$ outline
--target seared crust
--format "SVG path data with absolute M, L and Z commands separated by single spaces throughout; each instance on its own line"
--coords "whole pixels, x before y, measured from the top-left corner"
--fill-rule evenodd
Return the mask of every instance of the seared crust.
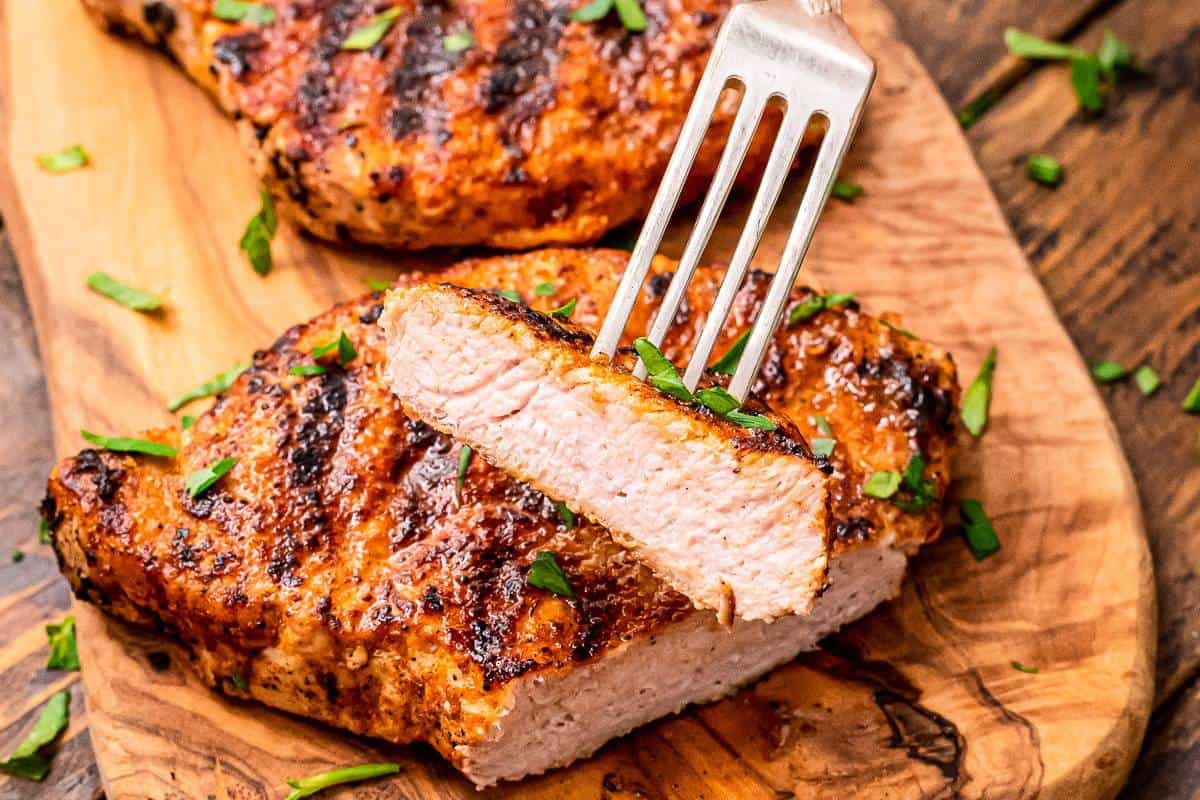
M 613 15 L 593 25 L 571 21 L 570 14 L 586 0 L 491 0 L 487 2 L 399 4 L 358 0 L 272 0 L 276 22 L 263 26 L 221 21 L 212 16 L 212 0 L 82 0 L 104 25 L 135 34 L 168 52 L 237 119 L 258 171 L 288 216 L 321 238 L 354 240 L 404 249 L 479 244 L 518 250 L 544 244 L 591 242 L 613 227 L 644 214 L 666 164 L 729 0 L 647 0 L 648 29 L 639 35 L 626 31 Z M 694 169 L 693 189 L 703 187 L 714 170 L 735 108 L 730 102 L 722 105 Z M 392 5 L 403 10 L 381 42 L 366 53 L 340 50 L 344 38 Z M 444 34 L 472 30 L 475 46 L 455 54 L 443 49 Z M 759 166 L 768 154 L 769 138 L 760 135 L 746 163 Z
M 456 746 L 481 741 L 501 714 L 513 679 L 583 663 L 695 613 L 685 598 L 666 588 L 586 519 L 566 532 L 552 501 L 475 458 L 466 477 L 461 503 L 454 497 L 459 445 L 402 415 L 383 372 L 379 293 L 340 306 L 284 334 L 189 431 L 152 433 L 164 442 L 182 439 L 179 457 L 172 461 L 86 450 L 54 469 L 44 507 L 63 570 L 78 595 L 125 619 L 162 628 L 193 646 L 206 680 L 235 695 L 236 674 L 261 701 L 395 742 L 426 739 L 457 764 Z M 902 469 L 914 447 L 924 450 L 940 496 L 946 485 L 958 386 L 947 356 L 850 308 L 825 311 L 779 336 L 763 375 L 761 393 L 805 430 L 813 413 L 825 414 L 840 440 L 832 458 L 836 546 L 846 550 L 867 539 L 887 539 L 909 550 L 940 531 L 939 503 L 916 515 L 861 495 L 865 475 L 876 469 Z M 616 285 L 626 254 L 606 251 L 549 251 L 463 263 L 438 278 L 478 288 L 516 288 L 544 311 L 577 296 L 576 321 L 593 330 Z M 665 351 L 674 359 L 694 335 L 721 273 L 701 271 Z M 537 550 L 555 551 L 579 598 L 568 601 L 526 585 L 524 575 Z M 291 376 L 287 370 L 344 330 L 360 353 L 344 370 L 332 363 L 322 377 Z M 228 455 L 239 459 L 232 472 L 196 500 L 183 493 L 183 476 Z M 639 331 L 669 278 L 670 262 L 659 260 L 631 329 Z M 763 276 L 754 276 L 738 301 L 738 319 L 744 319 L 766 289 Z M 544 280 L 556 283 L 556 296 L 533 299 L 531 288 Z M 728 346 L 741 331 L 735 320 L 719 346 Z

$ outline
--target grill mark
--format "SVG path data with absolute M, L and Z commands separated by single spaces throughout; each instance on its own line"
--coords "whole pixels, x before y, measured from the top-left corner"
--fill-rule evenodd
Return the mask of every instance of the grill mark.
M 241 34 L 227 36 L 216 40 L 213 46 L 213 55 L 217 62 L 225 65 L 233 78 L 239 80 L 249 73 L 252 69 L 251 56 L 253 52 L 263 48 L 264 43 L 258 32 L 249 32 Z M 215 71 L 217 65 L 212 65 Z
M 317 40 L 312 50 L 313 66 L 301 77 L 295 99 L 298 116 L 297 125 L 302 130 L 316 129 L 336 105 L 333 62 L 340 51 L 341 44 L 353 29 L 353 25 L 363 6 L 361 0 L 337 0 L 321 16 Z
M 387 127 L 393 137 L 397 139 L 433 128 L 440 128 L 446 116 L 441 96 L 436 90 L 441 83 L 435 79 L 453 70 L 462 63 L 464 53 L 448 53 L 443 44 L 443 37 L 450 29 L 453 17 L 439 0 L 426 0 L 417 7 L 416 16 L 406 27 L 404 45 L 399 66 L 392 75 L 392 89 L 395 96 L 387 115 Z
M 554 98 L 558 87 L 552 76 L 559 61 L 558 45 L 564 26 L 569 18 L 569 8 L 564 5 L 547 6 L 538 0 L 518 0 L 508 27 L 508 34 L 497 50 L 494 67 L 480 88 L 480 99 L 487 113 L 500 114 L 502 124 L 501 135 L 506 144 L 516 142 L 525 126 L 540 116 Z

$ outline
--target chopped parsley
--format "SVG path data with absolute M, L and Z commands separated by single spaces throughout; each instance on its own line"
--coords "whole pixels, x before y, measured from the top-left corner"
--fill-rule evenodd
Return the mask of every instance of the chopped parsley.
M 647 20 L 638 0 L 592 0 L 587 5 L 573 13 L 572 19 L 581 22 L 596 22 L 607 16 L 614 7 L 624 27 L 631 32 L 643 32 L 647 26 Z
M 884 319 L 880 318 L 879 321 L 884 327 L 897 333 L 905 338 L 914 340 L 919 339 L 915 334 L 908 330 L 900 328 Z
M 115 301 L 131 309 L 144 312 L 154 311 L 160 309 L 163 301 L 158 296 L 127 286 L 114 278 L 102 272 L 94 272 L 86 278 L 86 284 L 90 289 Z
M 274 22 L 276 16 L 273 8 L 262 3 L 246 2 L 242 0 L 216 0 L 212 14 L 219 19 L 232 22 L 244 22 L 257 25 L 265 25 Z
M 1182 409 L 1189 413 L 1200 413 L 1200 378 L 1197 378 L 1183 402 Z
M 367 278 L 363 280 L 365 284 L 371 292 L 381 292 L 386 291 L 392 287 L 392 281 L 381 279 L 375 279 Z
M 495 290 L 494 293 L 499 296 L 517 303 L 522 303 L 523 301 L 519 293 L 514 290 Z
M 909 513 L 919 513 L 923 511 L 937 498 L 936 483 L 923 477 L 924 473 L 925 463 L 923 456 L 918 452 L 911 456 L 902 477 L 903 494 L 892 498 L 894 505 Z
M 836 444 L 836 439 L 825 437 L 820 437 L 812 439 L 811 448 L 813 455 L 819 458 L 828 458 L 832 453 Z
M 456 497 L 461 503 L 462 492 L 467 474 L 473 457 L 473 449 L 467 445 L 463 445 L 460 451 L 456 480 Z
M 1013 669 L 1028 674 L 1038 674 L 1039 670 L 1038 667 L 1025 665 L 1013 659 L 1010 663 Z
M 749 338 L 751 331 L 748 330 L 739 337 L 728 350 L 709 370 L 720 374 L 733 375 L 735 372 Z
M 1013 55 L 1032 60 L 1063 60 L 1085 58 L 1089 57 L 1089 53 L 1073 46 L 1047 40 L 1011 27 L 1004 31 L 1004 41 L 1009 50 Z
M 461 31 L 443 36 L 443 47 L 446 52 L 455 53 L 464 51 L 470 49 L 474 44 L 474 37 L 470 31 Z
M 1128 46 L 1116 37 L 1111 30 L 1105 30 L 1101 45 L 1097 53 L 1097 58 L 1101 69 L 1107 79 L 1111 81 L 1122 71 L 1142 71 L 1134 62 Z
M 191 415 L 183 415 L 181 418 L 181 430 L 189 430 L 196 422 L 196 417 Z
M 1105 104 L 1104 98 L 1101 92 L 1101 70 L 1099 62 L 1095 57 L 1089 55 L 1083 58 L 1072 58 L 1071 63 L 1071 83 L 1079 103 L 1085 110 L 1094 113 L 1102 111 Z
M 1044 186 L 1055 187 L 1061 184 L 1064 172 L 1062 164 L 1051 156 L 1040 154 L 1031 154 L 1028 158 L 1026 165 L 1026 174 L 1032 180 Z
M 23 561 L 25 557 L 25 553 L 19 549 L 15 548 L 11 551 L 11 559 L 12 563 L 19 563 Z
M 546 297 L 554 295 L 557 291 L 554 283 L 550 282 L 544 282 L 536 285 L 534 289 L 535 296 L 540 297 Z
M 878 499 L 890 499 L 896 494 L 900 487 L 902 479 L 901 475 L 894 471 L 875 471 L 868 479 L 862 491 L 866 496 Z
M 566 530 L 571 532 L 576 526 L 576 514 L 564 503 L 560 502 L 556 502 L 555 507 Z
M 980 502 L 973 499 L 963 499 L 960 503 L 960 512 L 963 518 L 963 531 L 965 540 L 975 559 L 980 561 L 992 555 L 1000 549 L 1001 545 L 990 520 L 984 511 Z
M 813 295 L 792 308 L 789 314 L 788 326 L 793 326 L 812 317 L 823 310 L 830 309 L 853 301 L 854 297 L 853 293 L 839 293 L 841 294 Z
M 1148 365 L 1141 365 L 1133 374 L 1133 379 L 1139 390 L 1143 395 L 1149 397 L 1156 393 L 1161 386 L 1162 382 L 1159 376 L 1152 366 Z
M 239 247 L 246 255 L 252 267 L 257 274 L 264 276 L 271 271 L 273 264 L 271 249 L 271 242 L 277 230 L 277 218 L 272 197 L 264 187 L 260 190 L 261 204 L 260 210 L 251 217 L 239 242 Z
M 38 528 L 38 539 L 40 544 L 51 544 L 52 541 L 50 533 L 49 522 L 43 517 L 39 519 Z
M 359 51 L 368 50 L 378 44 L 391 28 L 401 13 L 401 8 L 391 8 L 386 11 L 377 15 L 366 25 L 353 31 L 341 44 L 341 49 Z
M 832 429 L 826 417 L 819 415 L 812 417 L 813 423 L 819 431 L 827 436 L 832 436 L 833 434 Z
M 646 368 L 651 385 L 660 391 L 684 402 L 691 402 L 693 398 L 692 393 L 687 389 L 674 365 L 669 361 L 657 347 L 646 338 L 642 337 L 634 341 L 635 349 Z
M 206 491 L 230 471 L 238 461 L 234 458 L 227 457 L 215 462 L 209 466 L 189 474 L 185 481 L 185 488 L 189 497 L 194 498 Z
M 50 743 L 68 726 L 70 694 L 64 689 L 52 696 L 44 708 L 39 718 L 24 740 L 8 758 L 0 762 L 0 771 L 18 777 L 35 781 L 42 781 L 50 769 L 50 760 L 37 754 L 39 750 Z
M 37 156 L 36 161 L 43 170 L 54 173 L 60 173 L 72 171 L 88 166 L 90 160 L 89 156 L 81 145 L 72 145 L 56 152 Z
M 49 645 L 49 655 L 46 669 L 51 670 L 78 671 L 80 667 L 77 649 L 75 618 L 69 615 L 63 619 L 62 623 L 46 625 L 45 629 Z
M 225 372 L 218 375 L 206 382 L 184 394 L 168 405 L 168 410 L 173 412 L 192 401 L 223 392 L 229 389 L 235 379 L 250 367 L 250 363 L 242 363 Z
M 289 370 L 289 374 L 294 376 L 311 377 L 326 374 L 327 370 L 324 366 L 317 364 L 298 364 L 293 366 Z
M 569 320 L 575 310 L 577 302 L 577 298 L 573 298 L 561 306 L 548 312 L 552 316 L 557 317 L 563 320 Z
M 332 786 L 356 782 L 398 773 L 401 767 L 395 763 L 375 763 L 337 769 L 300 779 L 286 779 L 292 790 L 284 800 L 301 800 Z
M 567 598 L 574 598 L 575 594 L 565 574 L 559 565 L 554 554 L 548 551 L 539 551 L 530 566 L 527 576 L 527 584 Z
M 858 197 L 864 194 L 864 188 L 859 184 L 839 180 L 835 180 L 831 190 L 831 195 L 840 200 L 847 202 L 851 202 Z
M 962 403 L 961 418 L 966 428 L 973 436 L 978 437 L 983 433 L 988 421 L 992 383 L 996 364 L 997 349 L 993 346 L 984 360 L 977 375 L 969 386 Z
M 83 439 L 101 448 L 115 452 L 138 453 L 154 456 L 172 458 L 177 455 L 177 448 L 162 443 L 143 439 L 118 437 L 108 437 L 95 434 L 81 429 L 80 434 Z
M 744 428 L 767 430 L 776 430 L 777 424 L 766 416 L 739 411 L 741 404 L 723 388 L 718 386 L 700 390 L 695 395 L 687 389 L 673 364 L 648 339 L 640 338 L 634 341 L 634 346 L 646 367 L 650 382 L 656 389 L 685 402 L 697 401 L 725 419 Z
M 999 93 L 989 90 L 967 104 L 958 112 L 957 117 L 959 123 L 963 129 L 968 129 L 973 125 L 1000 100 Z
M 240 672 L 235 672 L 230 675 L 229 680 L 232 687 L 238 691 L 247 691 L 249 688 L 248 683 Z
M 313 358 L 320 358 L 336 350 L 338 355 L 339 365 L 346 366 L 356 358 L 358 353 L 352 342 L 343 330 L 337 339 L 325 345 L 315 348 L 312 352 Z
M 1104 361 L 1091 365 L 1090 372 L 1093 378 L 1100 383 L 1110 383 L 1118 381 L 1126 377 L 1128 372 L 1124 366 L 1117 362 L 1113 361 Z

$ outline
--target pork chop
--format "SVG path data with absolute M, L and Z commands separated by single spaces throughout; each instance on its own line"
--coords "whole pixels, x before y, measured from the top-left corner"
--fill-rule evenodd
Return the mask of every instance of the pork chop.
M 872 470 L 898 470 L 919 450 L 939 499 L 948 481 L 957 388 L 953 366 L 944 353 L 848 306 L 822 311 L 777 336 L 757 391 L 809 435 L 821 414 L 838 439 L 831 456 L 832 584 L 807 616 L 785 616 L 772 623 L 735 620 L 730 630 L 658 579 L 598 525 L 581 517 L 569 526 L 550 498 L 475 457 L 455 492 L 461 446 L 403 413 L 386 376 L 382 294 L 374 294 L 335 308 L 283 334 L 190 429 L 149 434 L 181 446 L 174 460 L 86 450 L 55 467 L 43 508 L 62 569 L 77 595 L 121 619 L 163 630 L 191 646 L 202 678 L 222 691 L 393 742 L 427 741 L 479 786 L 537 773 L 587 755 L 613 737 L 690 703 L 719 698 L 793 656 L 897 592 L 908 554 L 941 531 L 940 500 L 912 512 L 862 494 L 863 483 Z M 607 251 L 546 251 L 463 263 L 436 277 L 469 287 L 518 290 L 543 311 L 577 296 L 576 321 L 593 331 L 616 286 L 627 254 Z M 701 269 L 665 350 L 675 360 L 698 330 L 722 273 Z M 290 371 L 344 332 L 358 352 L 344 367 L 328 360 L 326 373 L 305 378 Z M 573 592 L 569 598 L 529 585 L 529 570 L 542 551 L 553 554 Z M 755 273 L 743 291 L 722 342 L 732 343 L 765 294 L 767 277 Z M 231 472 L 193 499 L 184 489 L 186 475 L 226 457 L 238 459 Z M 670 279 L 671 263 L 660 259 L 631 327 L 641 330 Z M 555 296 L 535 297 L 531 287 L 552 281 Z M 405 286 L 428 282 L 429 275 L 404 277 Z
M 793 424 L 773 413 L 756 414 L 748 422 L 774 429 L 746 428 L 705 407 L 670 396 L 634 377 L 628 352 L 615 365 L 590 359 L 591 334 L 491 292 L 427 285 L 391 292 L 380 321 L 388 335 L 387 361 L 394 391 L 406 412 L 478 451 L 493 464 L 598 522 L 697 606 L 718 610 L 720 618 L 773 619 L 787 613 L 807 613 L 825 584 L 828 544 L 826 477 Z
M 644 215 L 664 169 L 730 0 L 644 0 L 649 26 L 640 34 L 624 29 L 614 13 L 593 24 L 571 20 L 586 0 L 486 0 L 470 3 L 393 3 L 358 0 L 258 0 L 273 11 L 272 22 L 219 20 L 212 0 L 82 0 L 100 25 L 136 36 L 168 53 L 235 118 L 259 176 L 280 204 L 281 213 L 321 238 L 354 240 L 402 249 L 481 244 L 507 249 L 593 241 L 615 226 Z M 733 97 L 720 108 L 696 163 L 689 196 L 705 186 L 715 169 L 737 107 Z M 377 43 L 365 50 L 343 50 L 346 39 L 392 6 L 398 14 Z M 771 138 L 759 136 L 747 160 L 748 172 L 765 162 Z M 467 49 L 447 49 L 444 36 L 471 34 Z

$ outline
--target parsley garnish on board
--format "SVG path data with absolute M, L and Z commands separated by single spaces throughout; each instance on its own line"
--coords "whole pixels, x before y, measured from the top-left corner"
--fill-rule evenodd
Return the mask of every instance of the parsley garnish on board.
M 643 32 L 647 26 L 647 20 L 638 0 L 592 0 L 588 4 L 574 13 L 571 18 L 580 22 L 596 22 L 607 16 L 614 7 L 623 26 L 631 32 Z
M 463 445 L 460 451 L 456 480 L 456 498 L 461 502 L 463 486 L 473 457 L 473 449 L 467 445 Z
M 1028 158 L 1026 165 L 1026 173 L 1030 179 L 1044 186 L 1055 187 L 1061 183 L 1063 178 L 1063 168 L 1060 162 L 1051 156 L 1040 154 L 1031 154 Z
M 65 689 L 53 695 L 47 703 L 38 719 L 25 739 L 9 757 L 0 762 L 0 771 L 22 778 L 35 781 L 42 781 L 50 769 L 50 760 L 38 755 L 38 750 L 49 744 L 67 727 L 69 720 L 69 693 Z
M 456 53 L 464 51 L 471 48 L 474 44 L 474 37 L 470 31 L 461 31 L 443 36 L 443 47 L 446 52 Z
M 191 401 L 220 393 L 228 390 L 236 378 L 251 367 L 249 363 L 242 363 L 227 371 L 219 374 L 213 378 L 181 396 L 168 405 L 168 410 L 174 412 Z
M 1073 46 L 1047 40 L 1010 27 L 1004 34 L 1005 43 L 1012 54 L 1028 59 L 1037 60 L 1065 60 L 1071 63 L 1071 84 L 1080 106 L 1093 114 L 1102 111 L 1105 104 L 1105 91 L 1110 88 L 1123 73 L 1140 71 L 1133 60 L 1128 47 L 1110 31 L 1106 31 L 1098 52 L 1094 54 Z
M 86 278 L 86 284 L 90 289 L 119 303 L 131 309 L 144 312 L 156 311 L 162 306 L 162 301 L 158 296 L 127 286 L 114 278 L 102 272 L 94 272 Z
M 110 451 L 117 452 L 136 453 L 169 458 L 177 456 L 177 448 L 162 443 L 143 439 L 119 437 L 108 437 L 95 434 L 85 430 L 81 430 L 79 435 L 87 441 L 97 446 Z
M 1038 674 L 1039 670 L 1037 667 L 1025 665 L 1013 659 L 1010 663 L 1013 669 L 1028 674 Z
M 980 502 L 973 499 L 963 499 L 960 503 L 960 510 L 963 520 L 963 531 L 965 540 L 974 557 L 980 561 L 992 555 L 1000 549 L 1001 544 L 989 518 L 984 511 Z
M 401 769 L 397 763 L 375 763 L 337 769 L 300 779 L 288 779 L 287 783 L 293 790 L 287 795 L 286 800 L 301 800 L 332 786 L 356 782 L 398 773 Z
M 231 470 L 238 461 L 234 458 L 224 458 L 202 469 L 190 473 L 185 480 L 185 488 L 189 497 L 194 498 L 211 487 Z
M 575 594 L 565 574 L 559 565 L 554 554 L 548 551 L 539 551 L 530 566 L 527 576 L 527 581 L 529 585 L 542 589 L 567 598 L 574 598 Z
M 999 101 L 1000 97 L 998 93 L 988 90 L 974 100 L 965 105 L 957 114 L 958 121 L 963 129 L 968 129 Z
M 277 230 L 277 218 L 272 197 L 265 188 L 260 190 L 261 204 L 260 210 L 250 218 L 238 247 L 245 253 L 254 271 L 260 275 L 265 276 L 271 271 L 273 264 L 271 249 L 271 242 Z
M 823 310 L 830 309 L 851 302 L 854 298 L 853 293 L 839 293 L 841 294 L 814 295 L 803 301 L 792 309 L 789 313 L 788 325 L 793 326 L 812 317 Z
M 56 152 L 37 156 L 35 160 L 43 170 L 54 173 L 61 173 L 80 169 L 88 165 L 90 161 L 89 156 L 81 145 L 72 145 Z
M 244 0 L 217 0 L 213 8 L 213 15 L 219 19 L 232 22 L 244 22 L 257 25 L 265 25 L 274 22 L 276 16 L 273 8 L 262 3 L 248 2 Z
M 1117 362 L 1109 360 L 1093 364 L 1089 369 L 1092 376 L 1098 383 L 1112 383 L 1121 380 L 1127 376 L 1128 372 L 1124 366 Z
M 11 561 L 14 563 L 19 563 L 23 561 L 25 557 L 25 553 L 19 549 L 15 548 L 11 551 Z
M 993 346 L 986 357 L 977 375 L 970 385 L 963 399 L 961 417 L 965 427 L 974 437 L 979 437 L 987 425 L 989 413 L 992 382 L 996 364 L 997 351 Z
M 1156 393 L 1162 384 L 1161 379 L 1151 365 L 1142 365 L 1133 373 L 1133 379 L 1139 390 L 1143 395 L 1149 397 Z
M 765 416 L 740 411 L 741 404 L 722 387 L 713 387 L 701 390 L 694 395 L 687 389 L 675 367 L 654 344 L 644 337 L 635 340 L 634 347 L 646 368 L 651 385 L 660 391 L 684 402 L 698 401 L 718 415 L 742 427 L 765 430 L 776 430 L 777 424 Z
M 1183 402 L 1182 409 L 1189 413 L 1200 413 L 1200 378 L 1197 378 Z
M 341 49 L 358 51 L 367 50 L 375 46 L 388 32 L 401 12 L 400 8 L 391 8 L 375 17 L 366 25 L 353 31 L 342 43 Z
M 66 616 L 61 623 L 46 625 L 45 629 L 48 639 L 50 651 L 46 669 L 51 670 L 78 671 L 80 667 L 78 658 L 75 623 L 75 616 Z

